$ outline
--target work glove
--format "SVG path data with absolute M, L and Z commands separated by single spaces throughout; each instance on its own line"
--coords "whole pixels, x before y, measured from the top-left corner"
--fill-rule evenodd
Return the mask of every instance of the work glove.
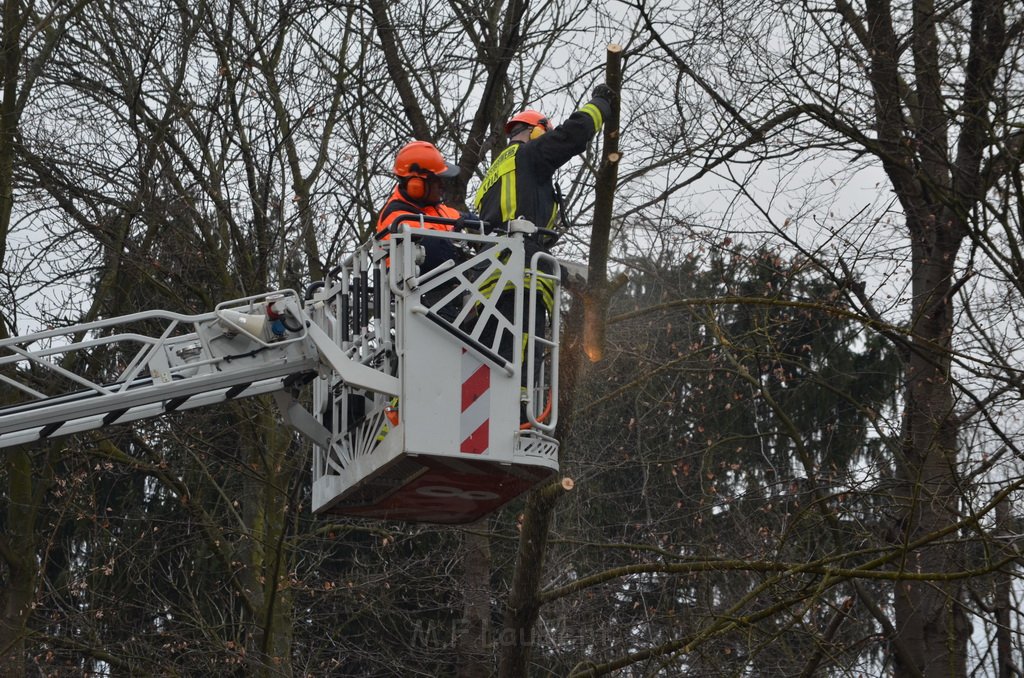
M 599 83 L 594 89 L 592 93 L 592 98 L 598 99 L 603 99 L 610 103 L 614 100 L 615 92 L 605 83 Z

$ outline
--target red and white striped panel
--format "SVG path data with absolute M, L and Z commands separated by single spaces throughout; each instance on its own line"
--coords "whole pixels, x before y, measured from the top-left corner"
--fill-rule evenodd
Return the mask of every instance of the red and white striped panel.
M 489 448 L 490 385 L 490 367 L 481 363 L 474 355 L 463 349 L 461 363 L 462 378 L 460 427 L 461 439 L 460 452 L 468 454 L 484 454 Z

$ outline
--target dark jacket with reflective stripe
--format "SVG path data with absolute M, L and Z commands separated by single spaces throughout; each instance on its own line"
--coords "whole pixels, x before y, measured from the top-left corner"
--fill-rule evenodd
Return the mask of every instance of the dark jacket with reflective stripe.
M 493 228 L 519 217 L 525 218 L 539 227 L 554 228 L 558 213 L 558 207 L 555 200 L 553 179 L 555 171 L 574 157 L 584 152 L 589 142 L 601 127 L 604 119 L 610 112 L 610 105 L 603 99 L 595 98 L 553 130 L 527 142 L 513 143 L 498 156 L 488 170 L 475 196 L 475 209 L 479 216 Z

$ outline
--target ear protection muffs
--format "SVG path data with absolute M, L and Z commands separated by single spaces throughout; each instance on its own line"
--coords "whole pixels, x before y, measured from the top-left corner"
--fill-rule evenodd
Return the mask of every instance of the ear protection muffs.
M 547 130 L 547 126 L 548 122 L 546 118 L 540 121 L 539 124 L 535 125 L 531 128 L 530 136 L 530 140 L 536 139 L 543 135 Z
M 409 198 L 416 200 L 422 200 L 427 196 L 428 190 L 426 177 L 414 175 L 406 178 L 404 189 Z

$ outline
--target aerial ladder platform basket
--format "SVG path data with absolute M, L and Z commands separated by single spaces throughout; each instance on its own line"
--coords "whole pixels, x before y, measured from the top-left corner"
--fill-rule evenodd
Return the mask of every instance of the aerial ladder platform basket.
M 531 224 L 512 222 L 507 233 L 492 235 L 426 229 L 413 221 L 400 222 L 388 238 L 369 241 L 301 296 L 293 290 L 281 290 L 221 303 L 212 312 L 196 315 L 149 311 L 16 337 L 0 342 L 0 384 L 6 405 L 0 408 L 0 449 L 251 396 L 273 394 L 286 423 L 313 442 L 313 511 L 379 519 L 450 523 L 468 523 L 487 515 L 557 472 L 558 442 L 551 436 L 557 421 L 558 313 L 547 319 L 541 307 L 542 287 L 558 309 L 560 272 L 557 261 L 541 251 L 526 262 L 522 237 L 533 229 Z M 419 271 L 426 238 L 448 240 L 458 255 L 431 271 Z M 107 366 L 101 379 L 89 378 L 98 363 Z

